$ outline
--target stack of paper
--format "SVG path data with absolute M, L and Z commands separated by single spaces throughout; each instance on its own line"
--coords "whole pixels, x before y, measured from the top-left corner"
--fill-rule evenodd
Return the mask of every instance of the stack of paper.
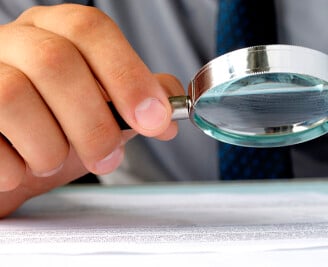
M 75 264 L 81 266 L 250 266 L 325 266 L 328 259 L 328 183 L 318 181 L 300 182 L 233 183 L 178 185 L 155 185 L 127 187 L 88 187 L 72 186 L 63 188 L 33 199 L 27 203 L 12 216 L 0 221 L 0 266 L 30 265 L 37 266 L 71 266 Z

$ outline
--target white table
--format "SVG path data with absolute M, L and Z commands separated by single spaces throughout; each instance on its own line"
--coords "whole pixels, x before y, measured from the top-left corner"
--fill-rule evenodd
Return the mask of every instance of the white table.
M 0 266 L 145 266 L 328 266 L 328 182 L 318 180 L 304 181 L 281 182 L 277 181 L 246 183 L 182 184 L 112 187 L 90 186 L 67 186 L 31 200 L 9 218 L 0 221 Z

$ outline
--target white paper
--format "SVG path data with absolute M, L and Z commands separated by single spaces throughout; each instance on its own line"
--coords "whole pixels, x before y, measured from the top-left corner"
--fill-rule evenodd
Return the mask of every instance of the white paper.
M 67 187 L 33 199 L 27 203 L 11 217 L 0 221 L 0 259 L 2 263 L 8 262 L 10 266 L 31 262 L 35 266 L 71 266 L 76 263 L 80 266 L 91 266 L 97 262 L 96 266 L 213 266 L 297 266 L 324 266 L 328 259 L 328 182 L 311 182 L 277 183 L 158 186 L 148 186 L 112 188 L 92 187 Z

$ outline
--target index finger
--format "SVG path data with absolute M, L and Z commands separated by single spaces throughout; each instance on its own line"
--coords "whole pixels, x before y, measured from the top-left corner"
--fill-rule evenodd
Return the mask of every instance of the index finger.
M 115 23 L 107 16 L 97 9 L 78 5 L 68 4 L 49 7 L 36 7 L 31 9 L 19 18 L 18 22 L 23 23 L 45 29 L 67 38 L 76 46 L 88 63 L 97 79 L 107 93 L 119 112 L 127 123 L 138 132 L 146 136 L 157 136 L 164 132 L 168 127 L 170 123 L 171 106 L 168 101 L 166 93 L 157 80 L 132 48 Z

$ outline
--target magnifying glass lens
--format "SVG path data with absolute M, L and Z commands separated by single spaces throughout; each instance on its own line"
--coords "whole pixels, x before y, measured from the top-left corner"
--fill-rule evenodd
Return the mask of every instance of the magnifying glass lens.
M 285 45 L 261 45 L 237 50 L 216 58 L 205 65 L 198 71 L 188 86 L 188 95 L 172 96 L 168 98 L 172 108 L 172 120 L 189 119 L 206 134 L 218 140 L 232 144 L 253 147 L 274 147 L 291 145 L 314 139 L 328 132 L 328 55 L 312 49 L 302 47 Z M 129 125 L 122 119 L 112 103 L 108 104 L 121 129 L 130 129 Z
M 315 138 L 328 132 L 327 122 L 328 118 L 328 82 L 308 75 L 289 73 L 274 73 L 270 72 L 245 76 L 219 85 L 208 90 L 194 103 L 193 118 L 194 123 L 207 134 L 222 141 L 238 145 L 257 147 L 275 147 L 303 142 Z

